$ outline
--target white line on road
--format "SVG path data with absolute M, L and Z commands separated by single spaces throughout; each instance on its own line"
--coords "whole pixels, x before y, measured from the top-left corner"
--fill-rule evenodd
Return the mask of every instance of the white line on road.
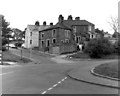
M 46 93 L 54 88 L 64 81 L 64 80 L 68 78 L 66 77 L 62 79 L 51 87 L 49 88 L 45 91 L 40 94 L 46 94 Z
M 0 75 L 4 75 L 9 74 L 15 72 L 13 71 L 5 73 L 0 74 Z

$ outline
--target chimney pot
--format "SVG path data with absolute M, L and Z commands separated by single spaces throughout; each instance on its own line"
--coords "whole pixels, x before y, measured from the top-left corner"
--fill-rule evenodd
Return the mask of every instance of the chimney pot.
M 53 23 L 51 21 L 50 26 L 53 26 Z
M 80 20 L 80 17 L 76 17 L 75 20 Z
M 72 15 L 69 15 L 68 18 L 68 20 L 73 20 L 73 19 Z
M 59 15 L 58 22 L 62 22 L 64 19 L 65 18 L 61 15 Z
M 36 20 L 35 25 L 38 26 L 40 25 L 38 20 L 37 22 Z
M 44 21 L 43 24 L 43 26 L 46 26 L 46 21 Z

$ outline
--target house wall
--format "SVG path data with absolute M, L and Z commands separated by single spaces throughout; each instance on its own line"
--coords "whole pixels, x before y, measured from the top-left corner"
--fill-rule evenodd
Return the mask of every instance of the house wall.
M 25 48 L 29 48 L 38 47 L 39 39 L 39 32 L 38 31 L 30 31 L 32 30 L 27 29 L 25 33 Z M 30 40 L 32 40 L 32 44 L 30 44 Z M 31 37 L 31 32 L 32 32 L 32 36 Z
M 32 42 L 31 47 L 33 48 L 34 47 L 38 47 L 39 39 L 39 32 L 37 31 L 32 31 L 32 35 L 31 38 Z
M 29 43 L 30 39 L 30 30 L 28 28 L 25 33 L 25 48 L 29 48 L 29 47 L 30 41 Z
M 51 47 L 50 48 L 49 53 L 54 54 L 59 54 L 66 53 L 75 52 L 77 50 L 77 46 L 75 44 L 69 43 L 71 44 L 63 44 L 59 46 Z
M 52 30 L 42 31 L 42 32 L 39 32 L 39 49 L 40 51 L 44 51 L 45 47 L 46 47 L 46 42 L 48 38 L 50 40 L 49 52 L 51 52 L 52 53 L 53 51 L 52 47 L 61 46 L 63 42 L 65 42 L 66 39 L 68 39 L 69 40 L 69 42 L 72 42 L 73 39 L 72 39 L 72 34 L 71 31 L 69 31 L 69 36 L 67 38 L 65 34 L 65 31 L 67 29 L 57 28 L 57 29 L 55 29 L 56 30 L 56 36 L 54 36 L 54 37 L 52 36 L 52 31 L 53 29 Z M 56 38 L 56 43 L 54 45 L 52 41 L 53 38 Z M 43 40 L 44 41 L 44 44 L 43 47 L 41 47 L 41 40 Z M 43 38 L 41 38 L 41 34 L 44 33 L 44 37 Z M 61 41 L 61 40 L 63 40 Z M 64 41 L 62 42 L 62 41 Z M 61 48 L 62 48 L 62 47 Z

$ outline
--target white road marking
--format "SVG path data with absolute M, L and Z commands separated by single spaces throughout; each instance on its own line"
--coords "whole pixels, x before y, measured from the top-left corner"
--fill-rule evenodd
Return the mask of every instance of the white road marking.
M 5 73 L 0 74 L 0 75 L 4 75 L 9 74 L 15 72 L 13 71 Z
M 54 88 L 50 87 L 52 88 L 46 89 L 48 90 L 52 90 Z
M 55 84 L 55 85 L 52 86 L 55 87 L 59 84 Z
M 45 91 L 40 94 L 46 94 L 46 93 L 54 88 L 61 83 L 66 79 L 68 78 L 66 77 L 62 79 L 51 87 L 49 88 Z
M 45 91 L 40 94 L 44 94 L 48 92 L 46 91 Z
M 60 84 L 61 82 L 62 81 L 57 82 Z

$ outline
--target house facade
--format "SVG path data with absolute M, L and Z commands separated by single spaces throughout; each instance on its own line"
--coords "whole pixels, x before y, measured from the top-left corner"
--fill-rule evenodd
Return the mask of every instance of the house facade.
M 35 24 L 36 25 L 28 25 L 25 31 L 25 41 L 24 46 L 25 44 L 25 48 L 31 48 L 38 47 L 39 43 L 39 31 L 40 31 L 47 28 L 51 26 L 52 25 L 46 25 L 46 22 L 43 22 L 43 25 L 39 25 L 39 24 L 38 20 Z
M 61 53 L 59 54 L 63 53 L 76 51 L 76 45 L 80 44 L 90 39 L 95 38 L 96 38 L 95 29 L 95 28 L 94 24 L 91 23 L 85 20 L 80 20 L 80 18 L 78 17 L 75 18 L 75 20 L 73 20 L 71 15 L 69 15 L 67 20 L 64 20 L 64 17 L 61 15 L 60 14 L 58 18 L 58 22 L 57 24 L 39 32 L 39 49 L 42 51 L 46 51 L 46 50 L 50 52 L 51 53 Z M 52 34 L 56 33 L 55 34 L 55 35 Z
M 39 31 L 39 50 L 41 51 L 45 51 L 43 52 L 48 51 L 49 53 L 60 54 L 66 52 L 71 52 L 76 50 L 75 46 L 73 46 L 74 40 L 73 42 L 72 29 L 66 26 L 61 22 L 58 22 L 57 24 L 51 27 L 41 31 Z
M 72 18 L 70 20 L 68 16 L 68 20 L 65 20 L 64 23 L 66 23 L 73 29 L 73 33 L 75 38 L 76 43 L 80 43 L 82 41 L 86 41 L 87 39 L 91 39 L 96 37 L 95 34 L 96 36 L 95 31 L 94 24 L 91 23 L 85 20 L 80 20 L 79 16 L 78 18 L 77 16 L 74 21 Z

